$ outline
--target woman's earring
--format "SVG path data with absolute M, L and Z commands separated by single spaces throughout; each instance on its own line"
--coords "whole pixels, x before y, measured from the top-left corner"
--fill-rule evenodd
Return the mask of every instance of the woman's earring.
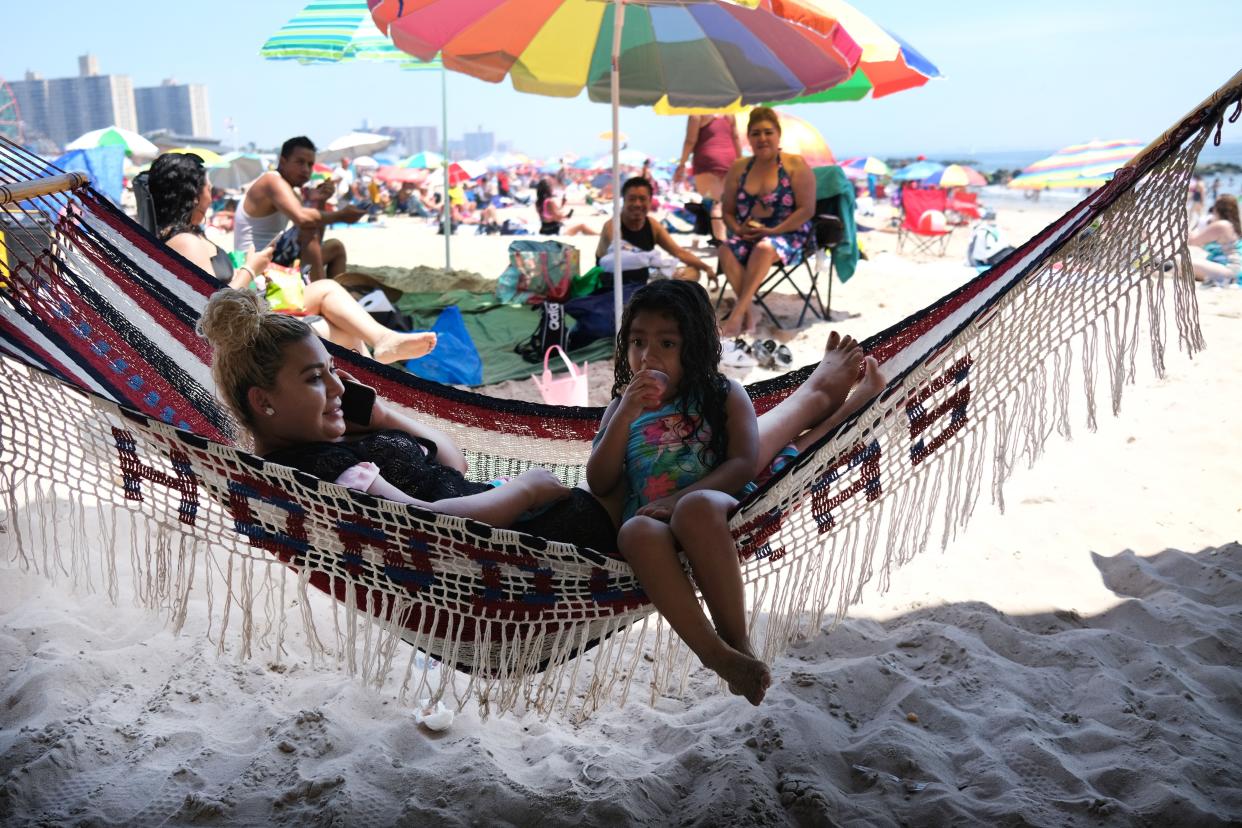
M 265 415 L 270 416 L 275 414 L 274 408 L 268 406 L 263 409 Z

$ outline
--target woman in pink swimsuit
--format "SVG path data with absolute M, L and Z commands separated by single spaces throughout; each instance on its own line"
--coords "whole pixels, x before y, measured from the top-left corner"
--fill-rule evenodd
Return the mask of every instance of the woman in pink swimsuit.
M 733 115 L 693 115 L 688 118 L 686 134 L 679 163 L 674 174 L 674 181 L 679 182 L 684 179 L 687 160 L 693 154 L 693 179 L 696 191 L 702 196 L 711 213 L 713 238 L 724 241 L 725 235 L 725 226 L 723 222 L 720 204 L 725 177 L 733 163 L 742 153 L 736 121 Z

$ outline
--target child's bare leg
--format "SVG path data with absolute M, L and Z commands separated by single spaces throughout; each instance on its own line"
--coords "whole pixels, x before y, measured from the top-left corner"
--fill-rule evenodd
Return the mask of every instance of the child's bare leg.
M 726 493 L 713 490 L 698 490 L 687 494 L 676 504 L 669 524 L 674 537 L 678 540 L 690 563 L 696 583 L 706 602 L 717 630 L 726 643 L 742 652 L 750 652 L 744 605 L 744 588 L 734 542 L 727 523 L 728 510 L 738 502 Z
M 887 380 L 879 368 L 878 363 L 874 357 L 866 357 L 863 364 L 863 376 L 853 390 L 846 402 L 804 434 L 792 441 L 799 452 L 803 452 L 810 446 L 837 427 L 878 395 L 887 384 Z
M 754 675 L 760 671 L 765 675 L 768 669 L 761 662 L 734 649 L 722 639 L 703 612 L 691 583 L 681 566 L 669 526 L 651 518 L 636 516 L 622 526 L 618 539 L 619 548 L 634 570 L 642 587 L 657 609 L 673 629 L 707 667 L 723 677 L 734 692 L 744 695 L 756 705 L 762 700 L 763 691 L 753 692 L 763 683 Z M 751 693 L 743 693 L 735 688 L 746 687 Z
M 824 356 L 805 382 L 776 406 L 758 417 L 759 441 L 756 475 L 766 468 L 781 449 L 797 440 L 802 433 L 819 425 L 845 402 L 852 386 L 858 380 L 858 370 L 863 358 L 862 350 L 851 337 L 832 332 L 829 337 Z

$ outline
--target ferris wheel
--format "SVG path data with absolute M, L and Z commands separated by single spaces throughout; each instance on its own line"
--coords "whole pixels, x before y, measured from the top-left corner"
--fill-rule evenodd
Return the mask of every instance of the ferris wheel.
M 0 136 L 19 144 L 24 140 L 21 115 L 17 100 L 8 84 L 0 76 Z

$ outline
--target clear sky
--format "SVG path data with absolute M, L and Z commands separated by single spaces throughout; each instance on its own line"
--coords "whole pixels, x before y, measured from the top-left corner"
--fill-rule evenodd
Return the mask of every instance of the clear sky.
M 817 126 L 839 156 L 1049 149 L 1098 137 L 1151 140 L 1232 75 L 1242 63 L 1242 3 L 1237 0 L 1133 0 L 1010 2 L 991 0 L 856 0 L 855 5 L 924 53 L 946 75 L 921 88 L 877 100 L 796 107 L 790 110 Z M 190 4 L 151 0 L 64 0 L 40 3 L 6 0 L 0 6 L 7 24 L 4 50 L 0 50 L 0 77 L 19 80 L 29 68 L 50 78 L 77 74 L 77 56 L 88 51 L 98 56 L 103 73 L 129 74 L 137 85 L 155 85 L 166 77 L 207 84 L 215 136 L 227 139 L 225 117 L 234 119 L 239 139 L 271 148 L 290 135 L 305 133 L 321 145 L 358 126 L 440 124 L 439 73 L 402 72 L 393 66 L 360 64 L 308 66 L 259 59 L 260 44 L 304 5 L 298 0 L 221 0 Z M 603 153 L 609 146 L 597 136 L 610 127 L 608 107 L 585 99 L 549 99 L 515 92 L 506 80 L 497 86 L 451 72 L 448 78 L 450 137 L 481 127 L 535 156 Z M 622 109 L 622 128 L 631 146 L 664 158 L 678 153 L 685 119 L 659 116 L 648 110 Z

